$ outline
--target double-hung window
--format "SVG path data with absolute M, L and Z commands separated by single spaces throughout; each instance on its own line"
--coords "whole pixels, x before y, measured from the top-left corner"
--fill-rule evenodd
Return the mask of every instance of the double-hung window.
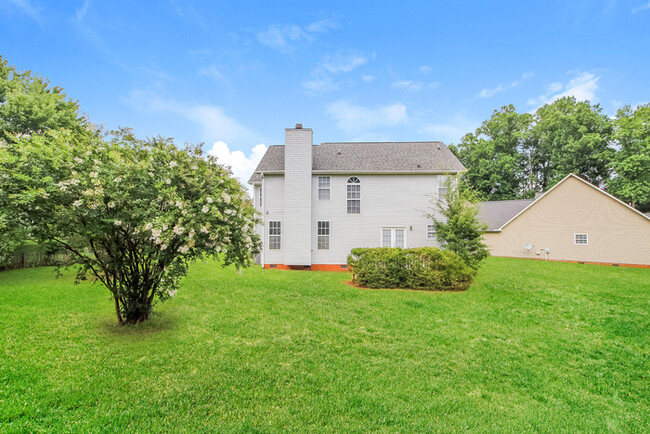
M 435 231 L 435 225 L 433 224 L 428 224 L 427 227 L 427 239 L 434 239 L 436 238 Z
M 394 247 L 405 248 L 405 228 L 382 228 L 382 238 L 381 247 Z
M 330 200 L 330 176 L 318 176 L 318 200 Z
M 438 178 L 438 185 L 437 189 L 438 199 L 442 199 L 446 196 L 448 189 L 449 180 L 448 176 L 444 175 L 439 175 Z
M 262 204 L 262 188 L 260 185 L 259 192 L 259 205 L 261 208 Z
M 281 221 L 269 221 L 268 233 L 269 243 L 269 250 L 281 250 Z
M 317 244 L 318 250 L 329 250 L 330 246 L 330 221 L 317 221 Z
M 360 214 L 361 206 L 361 187 L 359 178 L 355 177 L 350 177 L 347 181 L 347 214 Z

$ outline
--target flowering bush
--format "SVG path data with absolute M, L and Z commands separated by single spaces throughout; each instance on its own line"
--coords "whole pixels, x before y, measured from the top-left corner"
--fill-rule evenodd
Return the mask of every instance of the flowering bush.
M 210 256 L 221 256 L 225 265 L 234 264 L 239 268 L 249 266 L 253 256 L 259 252 L 259 238 L 254 232 L 256 213 L 244 189 L 214 157 L 204 156 L 201 147 L 177 148 L 170 139 L 157 138 L 144 141 L 136 139 L 128 129 L 107 135 L 80 139 L 63 131 L 23 137 L 11 143 L 0 142 L 0 204 L 10 221 L 28 228 L 33 239 L 50 247 L 68 249 L 79 265 L 78 279 L 93 278 L 102 282 L 112 293 L 119 324 L 136 323 L 148 319 L 154 300 L 164 300 L 176 294 L 180 279 L 186 274 L 189 261 Z

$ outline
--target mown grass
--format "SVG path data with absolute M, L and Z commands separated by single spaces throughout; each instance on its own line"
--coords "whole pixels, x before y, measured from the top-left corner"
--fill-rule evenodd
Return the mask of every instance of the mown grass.
M 117 327 L 107 290 L 92 284 L 73 285 L 71 272 L 56 280 L 51 268 L 0 272 L 0 431 L 232 431 L 592 431 L 648 432 L 650 423 L 650 270 L 489 258 L 472 287 L 466 292 L 443 293 L 358 289 L 343 284 L 349 274 L 248 269 L 241 276 L 214 263 L 194 265 L 177 297 L 158 307 L 158 315 L 144 325 Z

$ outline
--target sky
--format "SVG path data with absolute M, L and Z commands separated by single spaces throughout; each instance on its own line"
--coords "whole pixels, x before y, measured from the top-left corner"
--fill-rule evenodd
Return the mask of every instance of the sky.
M 178 144 L 205 142 L 205 150 L 233 168 L 233 173 L 245 183 L 269 145 L 284 144 L 284 129 L 300 123 L 314 131 L 314 142 L 440 140 L 448 144 L 457 143 L 503 105 L 513 104 L 519 112 L 529 112 L 566 94 L 598 104 L 612 117 L 623 104 L 636 105 L 650 101 L 650 0 L 611 1 L 392 1 L 265 2 L 257 1 L 92 1 L 0 0 L 0 54 L 20 70 L 32 70 L 63 89 L 95 123 L 110 129 L 128 125 L 139 137 L 173 136 Z

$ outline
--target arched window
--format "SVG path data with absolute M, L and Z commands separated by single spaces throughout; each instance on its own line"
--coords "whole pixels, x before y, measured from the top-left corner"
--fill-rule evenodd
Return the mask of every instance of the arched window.
M 359 178 L 355 177 L 350 177 L 347 181 L 347 214 L 360 214 L 361 204 L 361 189 L 360 182 Z

